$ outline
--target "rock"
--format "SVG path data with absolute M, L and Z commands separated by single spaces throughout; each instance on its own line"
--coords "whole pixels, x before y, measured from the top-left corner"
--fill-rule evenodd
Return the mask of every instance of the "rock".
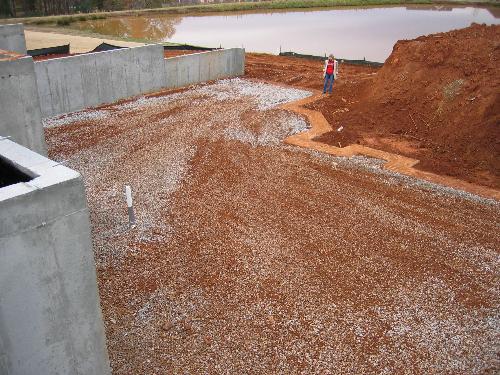
M 182 323 L 182 327 L 186 334 L 190 335 L 194 333 L 195 332 L 194 328 L 190 322 L 186 320 L 185 319 Z
M 161 330 L 168 331 L 174 327 L 174 324 L 170 321 L 168 321 L 164 323 L 161 328 L 163 329 Z

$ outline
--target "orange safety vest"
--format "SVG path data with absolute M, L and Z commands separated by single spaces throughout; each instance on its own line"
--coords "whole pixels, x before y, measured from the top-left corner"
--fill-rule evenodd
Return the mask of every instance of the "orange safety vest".
M 328 75 L 332 75 L 334 72 L 334 62 L 335 64 L 334 60 L 331 61 L 329 60 L 328 59 L 326 72 Z

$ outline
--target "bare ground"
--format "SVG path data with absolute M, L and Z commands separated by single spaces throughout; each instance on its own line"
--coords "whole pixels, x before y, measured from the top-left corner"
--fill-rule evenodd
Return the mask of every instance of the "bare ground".
M 233 80 L 122 103 L 45 122 L 50 158 L 63 161 L 83 174 L 88 195 L 101 298 L 113 374 L 228 373 L 380 374 L 387 373 L 495 373 L 499 371 L 499 282 L 500 204 L 385 171 L 376 159 L 331 157 L 282 144 L 283 138 L 308 126 L 301 118 L 277 108 L 278 104 L 308 95 L 303 91 L 273 87 L 243 80 Z M 123 194 L 124 184 L 132 185 L 138 219 L 137 228 L 128 230 Z
M 26 45 L 28 50 L 65 45 L 70 43 L 70 53 L 85 53 L 91 51 L 100 44 L 104 42 L 115 45 L 127 47 L 140 46 L 145 44 L 143 43 L 132 42 L 119 40 L 78 35 L 73 35 L 67 34 L 67 31 L 62 31 L 66 33 L 49 32 L 36 29 L 27 29 L 25 31 Z
M 500 94 L 500 69 L 497 62 L 500 57 L 498 42 L 500 35 L 500 26 L 475 25 L 468 28 L 420 37 L 414 40 L 399 41 L 381 69 L 342 64 L 332 94 L 307 106 L 321 112 L 334 130 L 319 137 L 315 141 L 335 146 L 358 144 L 420 160 L 415 169 L 451 177 L 496 189 L 500 188 Z M 322 89 L 322 61 L 266 55 L 248 54 L 246 64 L 246 76 L 305 88 Z
M 344 127 L 342 132 L 333 131 L 322 136 L 317 141 L 336 146 L 340 145 L 358 144 L 420 160 L 416 167 L 420 170 L 453 177 L 472 183 L 498 189 L 500 185 L 499 156 L 499 111 L 500 105 L 498 63 L 499 50 L 497 43 L 500 26 L 475 25 L 466 29 L 422 37 L 415 40 L 398 42 L 393 53 L 381 71 L 376 68 L 343 64 L 332 95 L 310 105 L 312 109 L 320 111 L 334 129 Z M 246 55 L 245 77 L 309 89 L 323 89 L 322 61 L 251 53 Z M 86 52 L 94 48 L 102 40 L 88 37 L 59 35 L 61 44 L 66 44 L 71 37 L 72 52 Z M 44 38 L 52 38 L 55 34 L 39 32 L 38 44 L 42 47 L 48 46 Z M 195 51 L 167 51 L 165 56 L 170 57 Z M 34 40 L 33 35 L 27 32 L 28 45 Z

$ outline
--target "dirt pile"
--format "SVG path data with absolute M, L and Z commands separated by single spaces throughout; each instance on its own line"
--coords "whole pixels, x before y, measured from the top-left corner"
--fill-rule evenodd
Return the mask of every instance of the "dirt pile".
M 321 110 L 333 128 L 344 127 L 342 132 L 330 132 L 319 140 L 334 145 L 345 145 L 355 142 L 417 158 L 421 161 L 416 167 L 437 173 L 451 175 L 470 181 L 498 188 L 500 184 L 499 144 L 500 140 L 500 40 L 500 26 L 475 25 L 467 28 L 396 43 L 392 53 L 378 73 L 370 81 L 340 83 L 333 95 L 311 106 Z

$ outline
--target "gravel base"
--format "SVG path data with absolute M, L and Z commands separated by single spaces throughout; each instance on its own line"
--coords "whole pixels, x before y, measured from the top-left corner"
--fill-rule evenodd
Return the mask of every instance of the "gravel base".
M 294 101 L 305 98 L 311 95 L 310 91 L 286 88 L 259 82 L 248 81 L 240 78 L 221 80 L 213 85 L 202 87 L 199 92 L 203 94 L 209 95 L 218 100 L 229 100 L 241 95 L 251 97 L 254 102 L 256 102 L 258 110 L 265 110 L 273 108 L 285 103 Z
M 453 198 L 453 197 L 488 205 L 499 206 L 500 202 L 493 199 L 483 197 L 461 190 L 419 179 L 382 168 L 386 162 L 383 160 L 362 156 L 344 157 L 337 157 L 312 150 L 300 150 L 300 152 L 306 152 L 312 155 L 335 168 L 338 167 L 347 168 L 355 170 L 361 170 L 369 172 L 380 177 L 380 182 L 389 185 L 403 185 L 408 188 L 414 188 L 422 190 L 445 197 Z M 294 150 L 294 147 L 290 147 L 289 150 Z
M 44 128 L 48 128 L 71 124 L 75 122 L 97 120 L 102 120 L 109 116 L 110 113 L 108 111 L 98 110 L 87 110 L 85 111 L 80 111 L 58 116 L 43 119 L 42 122 Z
M 284 138 L 308 128 L 306 122 L 296 114 L 285 112 L 269 113 L 268 109 L 273 108 L 283 103 L 311 95 L 305 90 L 279 88 L 274 90 L 272 85 L 248 81 L 237 78 L 218 81 L 214 84 L 193 85 L 185 91 L 151 97 L 141 96 L 127 102 L 106 107 L 86 110 L 44 119 L 44 127 L 58 133 L 52 139 L 49 132 L 49 145 L 53 159 L 61 160 L 84 175 L 89 200 L 107 214 L 92 218 L 96 234 L 94 243 L 100 264 L 111 264 L 128 252 L 135 253 L 134 249 L 119 243 L 109 246 L 110 242 L 126 234 L 138 241 L 167 241 L 172 235 L 172 228 L 165 224 L 157 228 L 160 217 L 169 203 L 169 198 L 178 188 L 189 171 L 189 164 L 196 152 L 197 140 L 207 138 L 233 140 L 257 146 L 281 145 Z M 131 184 L 135 196 L 147 197 L 136 202 L 137 226 L 130 231 L 126 218 L 119 214 L 122 210 L 123 191 L 126 184 Z M 190 120 L 183 115 L 182 108 L 203 108 L 214 101 L 226 107 L 224 111 L 208 110 L 194 110 L 200 124 L 192 130 Z M 138 139 L 155 134 L 167 138 L 161 143 L 149 138 L 139 153 L 129 153 Z M 73 137 L 82 137 L 82 145 L 66 150 L 68 143 L 66 130 L 62 128 L 68 126 Z M 112 123 L 117 132 L 111 131 L 108 138 L 100 133 L 107 130 L 107 123 Z M 97 143 L 84 146 L 93 131 L 96 135 Z M 259 124 L 256 128 L 247 128 L 248 123 Z M 247 103 L 234 106 L 234 102 L 243 100 Z M 160 116 L 151 122 L 151 113 Z M 155 160 L 156 155 L 162 155 L 162 160 Z M 258 115 L 252 114 L 257 109 Z
M 338 158 L 282 144 L 284 138 L 308 127 L 301 117 L 276 108 L 277 104 L 306 96 L 302 90 L 284 89 L 237 79 L 190 87 L 186 91 L 109 106 L 106 119 L 93 118 L 46 128 L 50 156 L 82 172 L 87 189 L 100 290 L 110 356 L 114 374 L 212 373 L 223 374 L 258 373 L 348 374 L 437 373 L 498 373 L 500 310 L 499 203 L 383 170 L 379 160 L 360 157 Z M 132 185 L 138 226 L 128 230 L 123 185 Z
M 263 122 L 261 130 L 257 133 L 244 127 L 241 123 L 229 125 L 224 131 L 224 135 L 227 140 L 236 140 L 241 142 L 250 144 L 252 147 L 263 146 L 279 146 L 283 144 L 283 139 L 291 135 L 307 130 L 309 127 L 302 117 L 290 113 L 283 113 L 273 118 L 273 122 Z

